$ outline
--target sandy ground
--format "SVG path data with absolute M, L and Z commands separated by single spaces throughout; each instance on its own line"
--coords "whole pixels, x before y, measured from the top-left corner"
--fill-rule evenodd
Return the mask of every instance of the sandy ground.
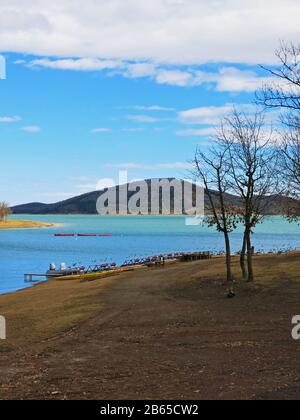
M 85 284 L 53 281 L 24 291 L 0 297 L 0 314 L 7 316 L 8 340 L 0 342 L 0 399 L 233 399 L 300 399 L 300 343 L 291 339 L 291 320 L 293 315 L 300 314 L 300 256 L 296 254 L 287 256 L 256 257 L 255 261 L 257 276 L 256 285 L 237 283 L 237 297 L 231 300 L 226 298 L 226 290 L 223 283 L 224 260 L 216 260 L 173 265 L 165 268 L 143 269 L 108 279 Z M 235 266 L 237 278 L 239 273 L 236 261 Z
M 19 220 L 8 220 L 6 221 L 0 221 L 0 230 L 9 229 L 18 229 L 37 228 L 50 227 L 54 226 L 54 225 L 47 223 L 37 222 L 33 221 Z

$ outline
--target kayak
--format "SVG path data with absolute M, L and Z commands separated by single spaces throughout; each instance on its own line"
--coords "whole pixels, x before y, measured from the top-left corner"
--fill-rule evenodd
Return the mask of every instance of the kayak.
M 73 234 L 55 234 L 55 237 L 74 237 L 77 235 Z
M 110 234 L 99 234 L 101 235 L 93 234 L 56 234 L 53 236 L 58 237 L 98 237 L 96 236 L 103 237 L 111 237 L 114 235 Z

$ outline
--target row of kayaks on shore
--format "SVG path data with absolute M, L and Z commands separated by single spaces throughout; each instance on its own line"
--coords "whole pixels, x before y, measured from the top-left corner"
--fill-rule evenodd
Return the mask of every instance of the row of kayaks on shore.
M 82 265 L 80 266 L 67 267 L 65 263 L 61 263 L 59 268 L 53 263 L 51 264 L 49 269 L 45 275 L 50 277 L 57 276 L 71 276 L 83 274 L 90 274 L 103 272 L 111 270 L 115 270 L 117 268 L 117 264 L 114 262 L 110 263 L 105 263 L 97 265 L 87 267 Z
M 114 235 L 110 234 L 56 234 L 53 236 L 58 237 L 111 237 Z
M 211 252 L 183 253 L 177 253 L 163 254 L 141 258 L 135 258 L 130 260 L 126 260 L 122 265 L 118 266 L 116 262 L 95 264 L 91 265 L 87 267 L 83 265 L 78 266 L 74 263 L 73 267 L 67 267 L 66 263 L 61 263 L 58 268 L 55 263 L 50 264 L 49 270 L 47 271 L 46 276 L 51 277 L 57 276 L 58 277 L 73 276 L 104 273 L 108 272 L 141 266 L 164 265 L 169 260 L 192 261 L 200 259 L 211 259 Z

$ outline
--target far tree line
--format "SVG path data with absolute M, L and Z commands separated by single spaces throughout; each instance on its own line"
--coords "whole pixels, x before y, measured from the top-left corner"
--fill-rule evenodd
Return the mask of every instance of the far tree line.
M 207 149 L 198 148 L 195 155 L 194 164 L 196 176 L 204 185 L 209 201 L 206 222 L 224 235 L 226 254 L 227 278 L 229 285 L 229 297 L 234 296 L 232 266 L 232 255 L 230 234 L 242 224 L 244 232 L 240 255 L 241 276 L 248 282 L 254 282 L 252 235 L 257 225 L 262 222 L 271 200 L 278 196 L 286 196 L 285 216 L 292 221 L 300 216 L 300 137 L 300 46 L 282 44 L 276 54 L 280 65 L 275 69 L 265 69 L 272 75 L 272 81 L 256 93 L 256 109 L 254 113 L 239 112 L 238 109 L 233 109 L 231 114 L 222 121 L 213 138 L 211 146 Z M 278 110 L 278 121 L 273 122 L 276 128 L 270 127 L 268 112 L 269 109 Z M 238 198 L 238 205 L 232 205 L 229 194 L 235 194 Z

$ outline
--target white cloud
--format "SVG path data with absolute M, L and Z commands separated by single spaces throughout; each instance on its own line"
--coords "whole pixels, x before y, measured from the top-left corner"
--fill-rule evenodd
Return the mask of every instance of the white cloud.
M 35 134 L 40 132 L 41 130 L 42 129 L 38 126 L 25 126 L 21 128 L 22 130 L 26 132 Z
M 41 67 L 53 69 L 67 70 L 80 71 L 98 71 L 117 68 L 120 67 L 121 62 L 112 60 L 102 60 L 94 58 L 83 58 L 79 59 L 62 59 L 58 60 L 42 59 L 38 59 L 32 60 L 29 64 L 29 66 L 34 67 Z
M 261 77 L 251 70 L 242 70 L 231 65 L 230 67 L 221 67 L 218 71 L 211 73 L 197 70 L 197 68 L 190 68 L 185 71 L 169 71 L 158 69 L 155 75 L 156 82 L 160 84 L 165 84 L 183 87 L 207 85 L 208 87 L 212 87 L 221 92 L 253 92 L 262 87 L 264 83 L 270 83 L 273 79 L 269 77 Z
M 209 125 L 216 125 L 220 123 L 220 120 L 227 116 L 232 112 L 235 105 L 233 104 L 226 104 L 223 106 L 218 107 L 214 106 L 195 108 L 180 112 L 179 115 L 179 121 L 184 124 Z M 237 106 L 237 110 L 247 113 L 253 113 L 256 109 L 255 105 L 247 104 L 242 104 Z
M 175 109 L 170 107 L 164 107 L 156 105 L 152 105 L 154 106 L 136 106 L 128 107 L 128 108 L 137 110 L 142 111 L 146 111 L 163 112 L 171 112 L 175 111 Z
M 192 129 L 188 129 L 178 130 L 176 133 L 177 136 L 186 137 L 210 137 L 214 135 L 216 130 L 215 127 L 210 127 L 208 128 Z
M 241 70 L 237 68 L 233 67 L 222 67 L 218 73 L 212 73 L 198 72 L 198 83 L 211 83 L 216 85 L 216 90 L 222 92 L 253 92 L 262 87 L 264 83 L 268 83 L 274 79 L 265 77 L 260 77 L 253 71 L 245 70 Z
M 105 178 L 98 180 L 98 181 L 95 186 L 95 190 L 98 191 L 105 190 L 103 189 L 115 187 L 117 185 L 114 179 L 110 178 Z
M 124 65 L 123 64 L 123 68 L 119 69 L 119 73 L 123 75 L 124 77 L 133 78 L 154 77 L 156 73 L 157 70 L 155 65 L 151 63 L 146 63 L 140 62 L 142 63 L 136 63 Z
M 207 85 L 209 87 L 213 87 L 220 92 L 253 92 L 259 88 L 264 84 L 272 81 L 273 79 L 269 77 L 261 77 L 251 70 L 242 70 L 236 67 L 230 66 L 224 66 L 214 73 L 210 72 L 200 71 L 198 66 L 191 66 L 183 71 L 181 66 L 170 66 L 166 67 L 164 64 L 158 65 L 147 63 L 137 63 L 133 64 L 125 61 L 109 60 L 103 60 L 92 58 L 70 59 L 64 59 L 54 60 L 45 59 L 36 59 L 26 64 L 23 60 L 14 63 L 24 64 L 28 67 L 38 67 L 74 71 L 96 71 L 111 70 L 110 75 L 121 75 L 126 78 L 149 78 L 159 84 L 183 87 Z M 174 109 L 160 106 L 137 106 L 128 108 L 147 111 L 174 111 Z
M 176 70 L 178 71 L 165 70 L 163 70 L 158 72 L 155 79 L 158 84 L 164 84 L 183 87 L 197 84 L 196 80 L 193 75 L 193 73 Z
M 155 123 L 159 121 L 159 119 L 157 118 L 145 115 L 128 115 L 127 118 L 130 121 L 141 123 Z
M 21 121 L 21 117 L 17 116 L 12 117 L 4 116 L 2 117 L 0 117 L 0 123 L 13 123 Z
M 107 128 L 95 128 L 90 131 L 95 134 L 100 133 L 107 133 L 111 131 L 111 129 Z
M 85 0 L 84 4 L 79 0 L 53 0 L 49 2 L 42 0 L 29 0 L 22 2 L 18 0 L 3 0 L 0 4 L 0 51 L 25 53 L 43 56 L 80 58 L 91 57 L 107 60 L 126 60 L 189 64 L 210 62 L 247 63 L 269 63 L 274 61 L 273 54 L 280 38 L 298 42 L 300 30 L 299 26 L 300 4 L 298 0 L 266 0 L 262 2 L 255 0 L 217 0 L 213 1 L 201 0 L 153 0 L 149 3 L 138 0 Z M 137 69 L 130 70 L 134 73 Z

